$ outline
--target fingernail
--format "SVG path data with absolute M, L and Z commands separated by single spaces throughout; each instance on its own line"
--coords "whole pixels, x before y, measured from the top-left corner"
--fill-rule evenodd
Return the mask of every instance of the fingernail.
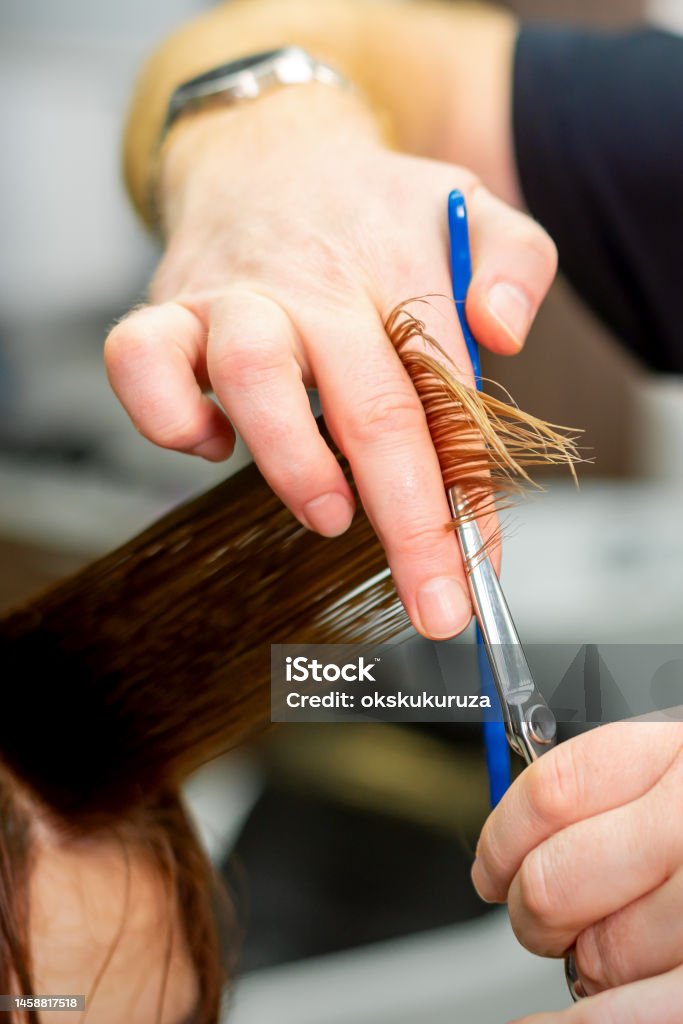
M 434 639 L 445 639 L 460 633 L 469 623 L 471 616 L 471 605 L 468 593 L 457 579 L 450 577 L 436 577 L 422 585 L 417 594 L 417 605 L 421 623 L 425 632 Z
M 346 497 L 338 493 L 330 492 L 310 501 L 303 507 L 303 515 L 307 526 L 322 535 L 328 537 L 339 536 L 347 530 L 353 518 L 354 508 Z
M 488 300 L 489 310 L 513 338 L 517 345 L 521 348 L 533 320 L 534 311 L 527 295 L 517 286 L 507 282 L 499 282 L 494 285 L 489 293 Z

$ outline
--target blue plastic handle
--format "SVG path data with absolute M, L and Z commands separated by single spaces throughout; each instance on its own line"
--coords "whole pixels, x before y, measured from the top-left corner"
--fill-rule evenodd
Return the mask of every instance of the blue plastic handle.
M 457 189 L 450 193 L 448 200 L 448 215 L 452 288 L 458 317 L 473 369 L 477 389 L 481 390 L 481 370 L 478 346 L 470 330 L 465 311 L 465 304 L 472 273 L 467 212 L 464 195 Z M 491 710 L 483 725 L 484 744 L 488 775 L 491 806 L 495 807 L 509 787 L 511 780 L 510 753 L 500 704 L 478 625 L 476 629 L 481 692 L 491 699 Z

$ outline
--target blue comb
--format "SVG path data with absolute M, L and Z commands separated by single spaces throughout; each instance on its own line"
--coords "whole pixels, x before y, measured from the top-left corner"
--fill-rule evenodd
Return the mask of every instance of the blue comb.
M 471 260 L 467 214 L 464 196 L 458 189 L 450 193 L 448 200 L 448 215 L 452 288 L 457 313 L 474 374 L 477 390 L 481 390 L 481 370 L 478 346 L 470 330 L 465 311 L 466 298 L 472 275 Z M 491 806 L 495 807 L 509 787 L 511 780 L 510 755 L 501 706 L 485 649 L 480 629 L 478 624 L 476 628 L 478 662 L 482 695 L 488 696 L 491 702 L 491 709 L 483 724 L 483 732 Z

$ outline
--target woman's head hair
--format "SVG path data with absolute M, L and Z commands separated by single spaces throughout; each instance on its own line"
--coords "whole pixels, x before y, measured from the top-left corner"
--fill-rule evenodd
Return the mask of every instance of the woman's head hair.
M 24 793 L 5 771 L 0 777 L 0 990 L 17 996 L 68 991 L 86 996 L 87 1012 L 67 1018 L 115 1024 L 124 1019 L 132 1024 L 209 1024 L 218 1020 L 222 990 L 239 941 L 226 898 L 176 792 L 158 793 L 107 827 L 99 827 L 77 836 Z M 7 1019 L 35 1024 L 44 1018 L 29 1008 Z

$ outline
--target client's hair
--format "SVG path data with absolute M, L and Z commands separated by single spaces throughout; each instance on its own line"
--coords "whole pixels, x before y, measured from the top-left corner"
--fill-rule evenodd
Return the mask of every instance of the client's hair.
M 389 577 L 381 549 L 366 519 L 359 515 L 346 535 L 332 542 L 308 532 L 281 504 L 252 465 L 206 494 L 176 510 L 128 544 L 0 620 L 0 656 L 5 682 L 0 731 L 0 757 L 5 770 L 0 782 L 0 991 L 31 994 L 27 898 L 34 814 L 38 810 L 65 837 L 117 832 L 149 847 L 158 867 L 173 883 L 173 893 L 199 982 L 198 1024 L 216 1022 L 223 978 L 210 870 L 178 797 L 179 784 L 198 765 L 263 730 L 269 721 L 270 643 L 382 641 L 394 636 L 407 622 Z
M 380 546 L 366 518 L 359 514 L 346 534 L 330 542 L 304 529 L 277 500 L 253 465 L 175 511 L 129 543 L 0 620 L 0 661 L 5 681 L 0 729 L 0 992 L 32 993 L 27 900 L 35 813 L 39 812 L 66 838 L 110 832 L 146 845 L 169 885 L 200 985 L 197 1024 L 216 1022 L 224 976 L 215 914 L 217 886 L 177 794 L 182 780 L 201 763 L 260 732 L 269 722 L 270 644 L 277 643 L 386 642 L 406 627 L 408 621 L 395 593 Z M 570 461 L 577 455 L 572 440 L 512 407 L 464 388 L 445 364 L 426 351 L 423 324 L 404 310 L 396 310 L 388 325 L 424 404 L 447 482 L 462 481 L 483 511 L 481 496 L 526 474 L 524 462 Z M 38 1021 L 32 1010 L 24 1019 Z

